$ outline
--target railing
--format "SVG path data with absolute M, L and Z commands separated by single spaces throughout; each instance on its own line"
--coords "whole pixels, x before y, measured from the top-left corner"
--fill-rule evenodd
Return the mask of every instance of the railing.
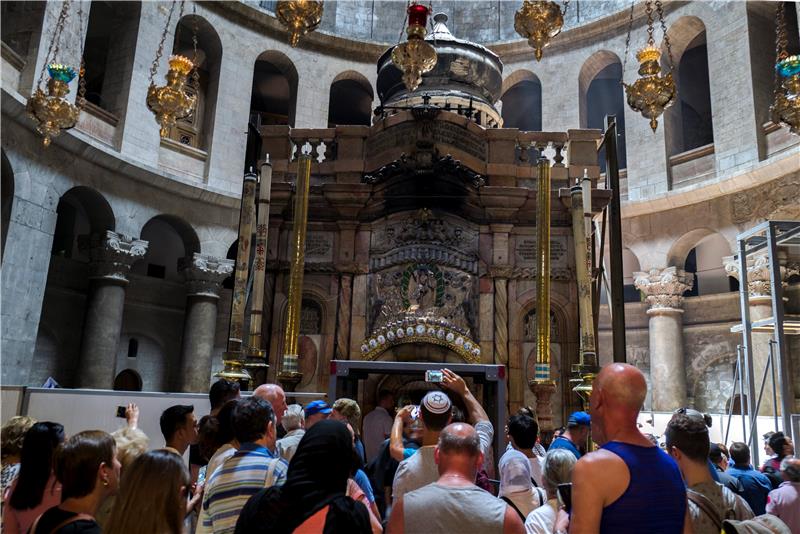
M 714 153 L 715 151 L 713 143 L 683 152 L 669 157 L 669 164 L 671 189 L 677 189 L 702 182 L 713 176 L 716 171 Z

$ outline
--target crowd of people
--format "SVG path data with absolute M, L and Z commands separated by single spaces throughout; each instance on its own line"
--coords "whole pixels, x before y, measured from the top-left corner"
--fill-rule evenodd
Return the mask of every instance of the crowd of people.
M 751 464 L 749 447 L 745 443 L 711 444 L 708 417 L 690 408 L 679 409 L 668 423 L 662 446 L 640 431 L 636 421 L 647 392 L 644 376 L 632 365 L 610 364 L 595 378 L 589 412 L 574 412 L 552 441 L 540 434 L 535 412 L 524 407 L 505 421 L 505 449 L 495 463 L 492 445 L 496 431 L 483 407 L 461 376 L 443 368 L 441 387 L 427 392 L 418 404 L 397 407 L 391 392 L 379 392 L 376 408 L 364 417 L 357 401 L 348 398 L 287 405 L 285 392 L 276 384 L 260 385 L 249 397 L 241 397 L 238 384 L 221 380 L 212 385 L 209 395 L 211 412 L 198 420 L 192 405 L 174 405 L 159 415 L 164 447 L 151 449 L 150 440 L 138 427 L 139 408 L 128 404 L 125 427 L 111 434 L 91 429 L 68 437 L 59 423 L 14 416 L 2 429 L 2 484 L 3 532 L 43 534 L 182 534 L 317 533 L 321 534 L 508 533 L 548 534 L 579 533 L 765 533 L 800 534 L 800 467 L 791 439 L 779 431 L 764 437 L 769 458 L 759 469 Z

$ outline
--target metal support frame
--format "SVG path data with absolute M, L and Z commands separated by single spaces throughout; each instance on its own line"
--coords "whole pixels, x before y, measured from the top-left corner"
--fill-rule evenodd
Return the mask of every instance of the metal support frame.
M 800 221 L 766 221 L 737 236 L 737 258 L 740 282 L 740 293 L 742 344 L 748 390 L 748 414 L 750 425 L 750 435 L 744 438 L 750 446 L 754 466 L 759 464 L 759 447 L 755 446 L 754 435 L 763 385 L 770 367 L 777 368 L 777 380 L 781 394 L 781 421 L 784 432 L 788 435 L 794 434 L 792 426 L 792 414 L 794 397 L 790 382 L 789 366 L 784 329 L 785 313 L 783 303 L 783 291 L 780 268 L 777 255 L 779 246 L 800 246 Z M 753 365 L 753 357 L 752 334 L 753 324 L 750 317 L 747 266 L 747 257 L 766 249 L 769 264 L 771 305 L 772 313 L 770 322 L 774 329 L 774 339 L 770 346 L 770 355 L 758 399 L 755 394 L 756 382 Z M 777 416 L 778 405 L 773 405 Z M 796 442 L 799 436 L 794 435 L 793 438 Z M 771 350 L 774 342 L 775 350 Z
M 612 321 L 613 355 L 613 362 L 626 362 L 626 356 L 624 293 L 624 288 L 622 254 L 621 209 L 617 145 L 617 131 L 615 115 L 606 115 L 606 130 L 597 151 L 605 148 L 606 164 L 606 188 L 611 190 L 612 196 L 610 201 L 603 214 L 603 236 L 605 231 L 605 220 L 609 221 L 610 275 L 609 307 Z M 599 262 L 604 258 L 604 249 L 600 249 Z M 599 299 L 600 290 L 598 285 L 597 298 Z M 601 239 L 601 246 L 605 240 Z M 606 209 L 608 214 L 606 219 Z

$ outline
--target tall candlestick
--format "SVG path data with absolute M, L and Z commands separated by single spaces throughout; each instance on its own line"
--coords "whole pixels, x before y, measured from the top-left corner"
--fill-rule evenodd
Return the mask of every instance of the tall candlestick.
M 550 245 L 551 177 L 550 162 L 546 157 L 540 156 L 538 163 L 537 220 L 537 278 L 536 282 L 537 296 L 537 335 L 536 360 L 534 378 L 536 382 L 551 382 L 550 375 Z
M 265 352 L 262 347 L 262 322 L 266 265 L 266 254 L 271 191 L 272 168 L 268 154 L 265 161 L 261 166 L 261 174 L 259 188 L 254 260 L 253 265 L 253 280 L 250 319 L 250 332 L 248 345 L 246 351 L 248 358 L 263 360 L 265 356 Z

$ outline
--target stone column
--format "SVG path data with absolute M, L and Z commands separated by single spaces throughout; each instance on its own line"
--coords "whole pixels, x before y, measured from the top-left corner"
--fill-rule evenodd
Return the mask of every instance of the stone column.
M 766 255 L 748 257 L 747 276 L 750 322 L 768 318 L 772 315 L 770 277 L 769 263 Z M 765 333 L 753 332 L 751 337 L 755 391 L 756 398 L 752 400 L 756 403 L 761 382 L 769 356 L 769 343 L 773 336 L 771 333 Z M 771 415 L 775 413 L 771 391 L 771 378 L 767 378 L 758 415 Z M 738 263 L 736 255 L 723 258 L 723 263 L 728 274 L 740 281 Z M 787 265 L 782 264 L 780 268 L 781 274 L 781 282 L 785 287 L 788 277 L 799 272 L 800 268 L 797 264 Z M 781 404 L 780 389 L 777 393 L 777 402 Z M 780 369 L 776 368 L 776 380 Z M 772 363 L 777 364 L 777 360 Z
M 87 309 L 80 354 L 80 364 L 78 368 L 77 385 L 82 388 L 112 389 L 114 380 L 116 359 L 122 324 L 126 288 L 131 265 L 146 254 L 148 242 L 122 235 L 112 231 L 105 232 L 79 237 L 79 248 L 88 251 L 90 257 L 89 274 L 91 285 L 87 303 Z
M 177 381 L 181 392 L 207 392 L 209 387 L 212 358 L 215 344 L 218 304 L 222 281 L 233 273 L 235 260 L 223 259 L 197 253 L 190 257 L 182 258 L 178 260 L 178 268 L 186 282 L 187 296 L 179 373 Z
M 693 278 L 691 274 L 675 267 L 667 267 L 663 269 L 652 269 L 648 272 L 634 272 L 635 287 L 644 293 L 648 304 L 650 365 L 652 392 L 652 409 L 656 411 L 672 411 L 687 404 L 687 390 L 682 335 L 683 293 L 693 287 Z

